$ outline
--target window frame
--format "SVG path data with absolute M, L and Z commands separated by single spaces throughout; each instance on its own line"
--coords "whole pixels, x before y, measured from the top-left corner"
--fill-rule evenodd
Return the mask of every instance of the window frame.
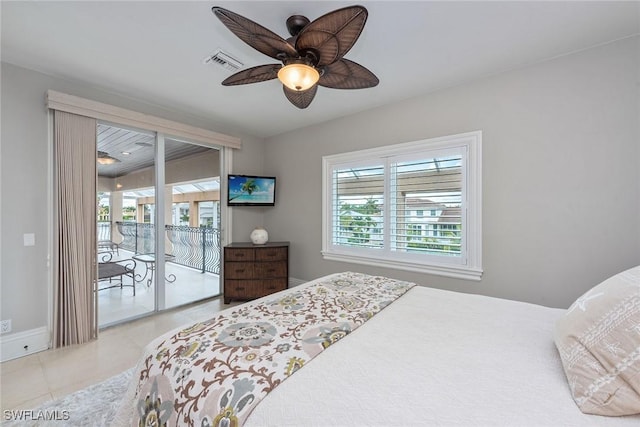
M 482 131 L 470 132 L 391 145 L 374 148 L 323 156 L 322 161 L 322 254 L 324 260 L 337 261 L 368 265 L 477 281 L 482 279 Z M 389 247 L 388 230 L 385 234 L 385 247 L 382 251 L 332 244 L 333 226 L 332 222 L 334 197 L 332 182 L 332 173 L 335 168 L 370 164 L 383 161 L 391 157 L 419 154 L 430 151 L 446 151 L 452 149 L 463 149 L 462 171 L 463 223 L 463 249 L 459 260 L 453 260 L 434 255 L 399 252 L 392 253 Z M 390 193 L 388 171 L 385 169 L 385 183 L 384 198 Z M 384 224 L 388 227 L 389 215 L 385 215 Z

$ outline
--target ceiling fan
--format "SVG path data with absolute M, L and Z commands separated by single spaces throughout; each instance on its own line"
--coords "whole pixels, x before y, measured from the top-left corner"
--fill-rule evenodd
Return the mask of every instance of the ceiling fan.
M 284 94 L 291 103 L 301 109 L 308 107 L 316 95 L 318 86 L 337 89 L 358 89 L 374 87 L 380 82 L 371 71 L 359 64 L 343 58 L 356 42 L 364 27 L 368 14 L 366 8 L 357 5 L 334 10 L 312 21 L 301 15 L 293 15 L 287 19 L 286 24 L 291 37 L 286 40 L 262 26 L 240 15 L 220 7 L 213 7 L 212 11 L 228 29 L 250 46 L 264 54 L 282 62 L 282 64 L 270 64 L 257 66 L 240 71 L 225 79 L 221 84 L 228 86 L 255 83 L 278 78 L 283 84 Z
M 103 151 L 97 151 L 97 162 L 100 164 L 104 165 L 108 165 L 121 162 L 120 161 L 120 160 L 114 157 L 110 156 L 107 152 Z

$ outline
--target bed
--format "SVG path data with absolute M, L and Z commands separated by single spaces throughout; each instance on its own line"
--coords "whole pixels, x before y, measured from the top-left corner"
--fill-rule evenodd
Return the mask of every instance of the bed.
M 114 425 L 143 425 L 149 421 L 158 425 L 273 426 L 483 425 L 490 426 L 640 426 L 640 362 L 633 355 L 625 364 L 598 354 L 594 347 L 583 351 L 584 337 L 599 337 L 589 325 L 587 335 L 571 330 L 577 318 L 584 321 L 584 308 L 606 299 L 610 292 L 597 287 L 581 297 L 568 311 L 489 297 L 434 289 L 391 279 L 348 272 L 331 275 L 224 311 L 207 322 L 178 328 L 150 342 L 134 373 L 134 379 L 122 401 Z M 622 328 L 625 334 L 617 349 L 640 350 L 640 266 L 614 279 L 615 291 L 624 286 L 625 297 L 615 294 L 625 308 L 624 316 L 614 315 L 615 321 L 597 311 L 592 314 L 607 321 L 607 332 Z M 594 409 L 588 405 L 609 386 L 621 391 L 622 403 L 609 404 L 619 396 L 608 391 L 605 404 Z M 600 372 L 596 387 L 584 388 L 591 394 L 588 402 L 580 393 L 580 382 L 593 373 L 584 371 Z M 306 331 L 288 334 L 304 321 L 308 323 Z M 606 364 L 612 362 L 618 375 L 614 379 Z M 584 362 L 595 354 L 601 366 Z M 257 375 L 250 386 L 246 374 L 252 370 Z M 612 410 L 623 416 L 592 415 Z M 315 305 L 315 311 L 304 313 L 304 306 Z M 331 321 L 319 319 L 322 311 Z M 292 342 L 279 342 L 291 335 Z M 241 368 L 229 371 L 230 364 Z M 267 323 L 278 326 L 270 331 Z

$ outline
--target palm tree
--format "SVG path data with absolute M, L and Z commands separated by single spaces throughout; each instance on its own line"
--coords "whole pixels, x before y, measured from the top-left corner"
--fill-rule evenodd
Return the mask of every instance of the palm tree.
M 231 198 L 229 198 L 229 200 L 233 200 L 241 196 L 245 193 L 246 193 L 250 195 L 255 191 L 260 189 L 259 188 L 254 179 L 248 179 L 242 184 L 241 189 L 241 193 Z
M 375 218 L 382 211 L 374 198 L 368 198 L 365 204 L 355 204 L 341 203 L 340 208 L 340 227 L 349 233 L 348 242 L 357 245 L 367 245 L 370 241 L 371 235 L 371 231 L 377 224 Z

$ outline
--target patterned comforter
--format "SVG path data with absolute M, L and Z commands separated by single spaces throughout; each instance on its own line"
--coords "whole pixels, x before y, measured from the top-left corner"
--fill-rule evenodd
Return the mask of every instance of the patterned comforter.
M 131 425 L 169 425 L 226 426 L 233 427 L 242 425 L 256 405 L 272 390 L 321 352 L 353 331 L 389 304 L 409 290 L 414 284 L 391 279 L 348 272 L 330 276 L 282 295 L 276 294 L 252 304 L 245 304 L 223 312 L 209 320 L 168 335 L 149 348 L 136 369 L 136 386 Z

